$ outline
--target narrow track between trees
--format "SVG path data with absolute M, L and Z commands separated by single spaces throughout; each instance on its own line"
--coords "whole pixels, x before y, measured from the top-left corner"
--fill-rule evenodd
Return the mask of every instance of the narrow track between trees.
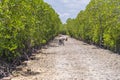
M 22 70 L 23 71 L 17 71 L 12 74 L 17 75 L 13 77 L 12 76 L 12 80 L 120 80 L 120 55 L 111 52 L 111 51 L 99 48 L 93 45 L 90 45 L 83 42 L 69 37 L 68 40 L 69 41 L 65 41 L 65 45 L 58 45 L 58 37 L 56 37 L 56 38 L 42 49 L 41 49 L 39 53 L 34 56 L 35 58 L 36 59 L 27 61 L 27 66 L 24 66 Z

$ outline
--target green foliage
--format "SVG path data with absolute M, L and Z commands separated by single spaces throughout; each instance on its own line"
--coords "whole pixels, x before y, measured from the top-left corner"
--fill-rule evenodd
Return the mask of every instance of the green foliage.
M 67 25 L 67 29 L 70 35 L 74 37 L 91 43 L 91 42 L 100 46 L 103 46 L 108 48 L 114 51 L 120 52 L 120 0 L 91 0 L 91 2 L 89 3 L 84 11 L 80 11 L 76 18 L 74 19 L 68 19 L 67 22 L 66 27 Z
M 53 10 L 51 6 L 46 3 L 42 0 L 1 0 L 0 3 L 0 56 L 4 56 L 6 58 L 11 59 L 15 57 L 20 56 L 23 52 L 27 52 L 30 48 L 35 46 L 39 46 L 46 43 L 48 41 L 52 38 L 57 34 L 58 34 L 59 28 L 61 26 L 61 22 L 57 13 Z

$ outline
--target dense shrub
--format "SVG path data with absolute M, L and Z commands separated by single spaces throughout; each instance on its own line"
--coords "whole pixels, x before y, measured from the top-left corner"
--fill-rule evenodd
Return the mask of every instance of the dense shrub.
M 24 52 L 28 52 L 29 51 L 31 47 L 39 46 L 46 43 L 47 42 L 57 34 L 59 30 L 60 25 L 61 27 L 61 22 L 58 15 L 53 9 L 53 8 L 42 0 L 1 0 L 0 3 L 0 56 L 5 58 L 9 60 L 13 59 L 18 56 L 21 56 Z
M 120 0 L 91 0 L 90 3 L 89 3 L 84 11 L 80 11 L 76 18 L 74 19 L 68 19 L 67 22 L 67 29 L 70 35 L 74 36 L 76 38 L 86 41 L 90 43 L 93 43 L 102 47 L 104 47 L 112 50 L 116 52 L 120 52 Z

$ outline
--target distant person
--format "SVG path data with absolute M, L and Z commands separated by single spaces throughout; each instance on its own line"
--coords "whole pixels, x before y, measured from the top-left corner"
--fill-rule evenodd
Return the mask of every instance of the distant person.
M 64 45 L 64 41 L 67 41 L 68 39 L 68 38 L 64 36 L 60 36 L 59 41 L 59 45 Z

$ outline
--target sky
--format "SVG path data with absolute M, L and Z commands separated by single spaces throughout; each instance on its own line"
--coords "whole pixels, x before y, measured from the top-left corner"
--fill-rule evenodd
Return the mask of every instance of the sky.
M 75 18 L 80 11 L 85 9 L 85 8 L 90 1 L 91 0 L 43 0 L 52 6 L 54 10 L 58 13 L 60 18 L 63 23 L 65 23 L 68 18 Z

